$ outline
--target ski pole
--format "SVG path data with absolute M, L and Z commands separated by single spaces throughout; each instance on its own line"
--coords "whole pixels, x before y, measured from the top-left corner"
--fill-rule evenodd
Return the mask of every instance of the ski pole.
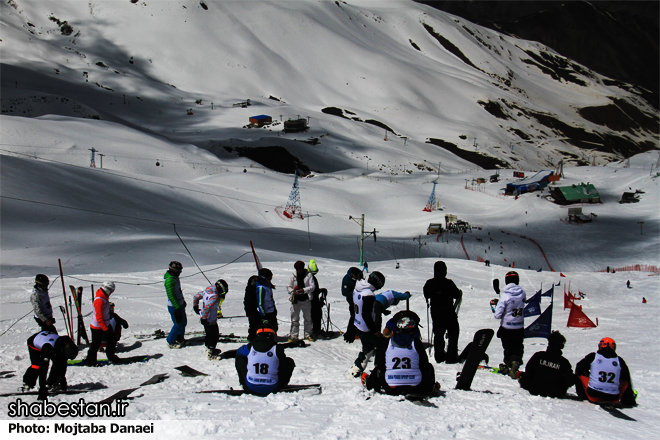
M 58 260 L 60 272 L 60 278 L 62 283 L 64 300 L 64 304 L 67 312 L 67 317 L 68 315 L 68 307 L 67 302 L 65 285 L 63 277 L 63 273 L 61 261 L 59 258 Z M 65 325 L 66 326 L 68 335 L 73 341 L 72 326 L 66 316 L 64 317 Z

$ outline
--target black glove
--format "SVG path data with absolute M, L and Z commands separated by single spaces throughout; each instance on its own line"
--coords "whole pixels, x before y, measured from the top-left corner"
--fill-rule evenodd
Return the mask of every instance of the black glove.
M 175 318 L 175 322 L 178 323 L 182 322 L 183 318 L 183 308 L 178 308 L 177 310 L 176 308 L 174 314 Z
M 207 320 L 202 318 L 203 319 L 200 319 L 201 324 L 205 327 L 208 325 L 208 321 Z
M 199 315 L 200 314 L 200 310 L 198 306 L 199 305 L 195 305 L 194 304 L 193 309 L 196 315 Z
M 384 310 L 382 313 L 382 314 L 387 316 L 387 315 L 391 314 L 391 311 L 389 310 Z
M 346 332 L 343 337 L 346 343 L 354 343 L 355 339 L 355 334 L 353 334 Z
M 123 321 L 121 324 L 122 328 L 127 329 L 129 326 L 130 325 L 126 322 L 128 321 Z

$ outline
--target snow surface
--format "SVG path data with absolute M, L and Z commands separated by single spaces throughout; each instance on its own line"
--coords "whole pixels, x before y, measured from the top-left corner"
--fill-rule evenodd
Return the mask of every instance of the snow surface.
M 565 223 L 568 211 L 533 193 L 514 200 L 501 195 L 514 170 L 501 170 L 501 182 L 475 185 L 472 180 L 492 174 L 425 142 L 426 138 L 490 137 L 479 146 L 529 172 L 550 169 L 557 150 L 577 151 L 557 141 L 503 149 L 510 141 L 474 102 L 486 96 L 515 98 L 441 49 L 419 24 L 423 19 L 442 29 L 474 61 L 505 76 L 510 68 L 530 96 L 526 104 L 572 117 L 574 106 L 595 105 L 626 93 L 594 79 L 588 88 L 552 81 L 514 56 L 500 58 L 470 42 L 465 29 L 489 35 L 512 53 L 540 45 L 503 36 L 423 6 L 402 2 L 208 2 L 209 12 L 194 2 L 35 2 L 3 1 L 1 155 L 0 370 L 17 370 L 14 377 L 0 379 L 0 392 L 15 391 L 29 362 L 24 341 L 37 330 L 28 301 L 35 273 L 46 273 L 52 281 L 51 299 L 55 308 L 63 304 L 57 259 L 62 261 L 65 285 L 85 286 L 83 311 L 89 324 L 91 284 L 115 280 L 117 312 L 131 324 L 119 342 L 129 356 L 163 354 L 143 364 L 98 368 L 70 367 L 68 384 L 101 383 L 107 387 L 84 396 L 98 401 L 121 389 L 135 387 L 156 373 L 169 373 L 167 381 L 135 390 L 125 420 L 155 422 L 157 438 L 461 438 L 656 438 L 660 436 L 659 323 L 660 285 L 657 273 L 602 270 L 638 264 L 660 266 L 660 195 L 657 176 L 658 152 L 648 152 L 619 163 L 595 152 L 597 167 L 566 167 L 560 184 L 595 183 L 603 203 L 582 208 L 598 218 L 581 226 Z M 264 398 L 195 394 L 202 390 L 239 386 L 232 360 L 207 361 L 201 345 L 170 351 L 163 340 L 138 342 L 133 336 L 171 327 L 161 275 L 171 259 L 184 262 L 182 286 L 187 299 L 208 285 L 192 257 L 211 281 L 224 277 L 231 290 L 222 308 L 228 319 L 220 320 L 221 333 L 247 334 L 247 320 L 241 317 L 244 284 L 256 270 L 248 247 L 251 239 L 262 262 L 273 271 L 282 336 L 290 324 L 285 288 L 295 260 L 315 258 L 320 268 L 318 279 L 329 291 L 332 323 L 343 330 L 349 315 L 339 285 L 348 268 L 357 265 L 360 227 L 353 219 L 365 213 L 365 231 L 377 230 L 377 241 L 365 239 L 365 260 L 387 277 L 386 288 L 414 293 L 410 303 L 428 330 L 422 288 L 438 258 L 448 262 L 449 275 L 464 292 L 459 347 L 464 347 L 478 328 L 498 328 L 489 307 L 493 278 L 502 279 L 513 263 L 529 296 L 556 283 L 552 325 L 568 338 L 565 356 L 575 365 L 603 336 L 613 337 L 630 368 L 641 406 L 625 411 L 638 422 L 617 419 L 591 404 L 531 396 L 506 377 L 478 371 L 471 391 L 453 391 L 458 365 L 436 365 L 436 375 L 447 395 L 424 407 L 368 392 L 346 375 L 360 348 L 341 339 L 311 343 L 311 347 L 286 350 L 297 364 L 291 383 L 322 383 L 322 395 L 282 394 Z M 217 146 L 285 145 L 317 172 L 299 182 L 305 220 L 285 220 L 276 212 L 286 204 L 294 177 L 269 170 L 245 158 L 230 157 Z M 312 127 L 304 137 L 321 137 L 315 148 L 273 129 L 241 129 L 250 115 L 311 115 Z M 583 311 L 600 326 L 594 329 L 565 328 L 569 310 L 563 310 L 562 293 L 568 284 L 572 292 L 584 292 Z M 409 139 L 392 136 L 385 142 L 382 129 L 320 112 L 327 105 L 354 111 L 362 119 L 379 119 Z M 474 226 L 472 233 L 425 236 L 428 223 L 444 222 L 444 214 L 454 214 Z M 63 37 L 48 17 L 52 14 L 82 32 L 79 37 Z M 435 179 L 443 211 L 423 212 Z M 183 378 L 173 367 L 186 364 L 209 374 L 201 378 Z M 526 339 L 526 359 L 546 346 L 543 339 Z M 642 191 L 639 204 L 618 204 L 622 192 Z M 496 338 L 487 350 L 493 366 L 500 362 L 502 349 Z M 91 147 L 103 152 L 103 168 L 89 168 Z M 15 398 L 0 398 L 3 431 L 8 426 L 7 406 Z M 245 109 L 230 106 L 252 96 L 253 106 Z M 189 312 L 189 329 L 202 329 Z M 77 396 L 58 396 L 53 401 L 77 401 Z M 411 48 L 409 38 L 424 49 L 422 53 Z M 4 112 L 9 102 L 21 112 Z M 240 344 L 219 344 L 224 351 Z M 478 258 L 491 260 L 488 268 Z

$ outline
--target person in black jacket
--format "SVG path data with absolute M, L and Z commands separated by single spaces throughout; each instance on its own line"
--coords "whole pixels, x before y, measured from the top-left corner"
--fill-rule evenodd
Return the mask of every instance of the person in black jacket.
M 520 376 L 519 381 L 521 388 L 528 390 L 533 395 L 557 398 L 564 396 L 569 388 L 574 385 L 574 376 L 572 367 L 570 362 L 562 356 L 562 351 L 565 345 L 566 339 L 559 331 L 552 331 L 548 338 L 548 345 L 546 351 L 540 351 L 535 353 L 526 364 L 525 371 Z
M 286 356 L 282 345 L 278 345 L 275 341 L 275 332 L 269 324 L 265 324 L 256 331 L 256 335 L 253 341 L 246 345 L 241 346 L 236 353 L 235 367 L 239 377 L 239 381 L 246 392 L 263 396 L 277 391 L 289 383 L 291 377 L 295 367 L 294 360 Z
M 433 366 L 429 361 L 421 339 L 418 327 L 420 318 L 413 312 L 408 310 L 396 313 L 387 323 L 383 333 L 387 338 L 377 352 L 374 368 L 368 376 L 365 372 L 362 376 L 362 382 L 367 389 L 392 395 L 420 394 L 427 395 L 433 395 L 437 393 L 440 387 L 435 381 L 435 371 Z
M 313 339 L 321 338 L 326 336 L 324 331 L 322 329 L 323 311 L 323 307 L 326 303 L 327 293 L 327 289 L 323 288 L 320 288 L 316 275 L 318 272 L 318 266 L 313 258 L 309 263 L 308 270 L 312 275 L 313 280 L 316 287 L 311 296 L 311 315 L 313 327 L 312 328 L 312 335 Z
M 422 289 L 428 305 L 430 300 L 431 314 L 433 323 L 435 362 L 458 363 L 458 344 L 460 329 L 457 314 L 457 310 L 462 300 L 462 292 L 452 280 L 446 278 L 447 272 L 446 264 L 442 261 L 437 261 L 434 266 L 434 277 L 428 280 Z M 448 336 L 448 345 L 447 352 L 445 352 L 445 332 Z
M 578 396 L 593 403 L 620 403 L 626 406 L 636 406 L 636 396 L 633 388 L 629 370 L 624 359 L 616 355 L 616 342 L 611 338 L 607 337 L 602 339 L 599 343 L 597 352 L 589 354 L 576 365 L 576 391 Z
M 68 336 L 59 336 L 56 332 L 43 331 L 30 336 L 27 342 L 31 365 L 24 374 L 22 390 L 26 391 L 32 389 L 39 382 L 38 401 L 47 399 L 48 391 L 67 391 L 66 375 L 67 369 L 67 361 L 76 358 L 78 354 L 78 348 Z M 52 366 L 49 373 L 49 366 L 52 359 Z
M 363 273 L 358 267 L 351 267 L 343 278 L 341 287 L 342 293 L 349 305 L 349 309 L 350 317 L 344 337 L 345 342 L 352 343 L 355 341 L 356 331 L 354 324 L 355 313 L 353 301 L 353 293 L 357 281 L 363 279 Z

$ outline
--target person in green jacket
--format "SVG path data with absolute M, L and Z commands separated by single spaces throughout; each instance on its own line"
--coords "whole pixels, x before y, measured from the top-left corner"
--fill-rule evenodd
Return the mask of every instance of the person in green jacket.
M 184 334 L 187 323 L 186 310 L 185 312 L 186 303 L 181 288 L 179 278 L 183 268 L 182 264 L 177 261 L 171 261 L 167 271 L 164 275 L 164 284 L 168 299 L 168 308 L 173 324 L 172 328 L 167 338 L 168 348 L 175 349 L 182 348 L 185 344 Z

